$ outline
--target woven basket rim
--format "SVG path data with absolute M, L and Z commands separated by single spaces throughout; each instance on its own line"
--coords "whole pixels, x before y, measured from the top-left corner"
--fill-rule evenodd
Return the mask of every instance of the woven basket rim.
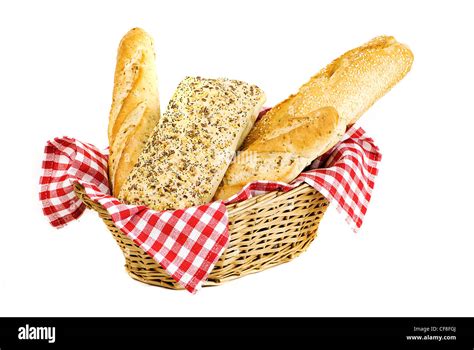
M 307 183 L 304 182 L 289 191 L 280 191 L 276 190 L 249 198 L 245 200 L 227 205 L 225 205 L 227 209 L 229 217 L 237 214 L 251 206 L 257 203 L 268 202 L 272 201 L 280 196 L 285 195 L 295 194 L 301 191 L 303 191 L 310 187 Z M 87 194 L 84 187 L 78 181 L 73 184 L 75 192 L 80 191 L 92 201 L 94 202 L 105 210 L 107 210 L 100 203 L 91 199 Z M 176 210 L 180 210 L 178 209 L 170 209 L 169 211 Z M 202 205 L 208 204 L 213 202 L 205 203 Z M 153 210 L 153 209 L 147 207 L 148 209 Z

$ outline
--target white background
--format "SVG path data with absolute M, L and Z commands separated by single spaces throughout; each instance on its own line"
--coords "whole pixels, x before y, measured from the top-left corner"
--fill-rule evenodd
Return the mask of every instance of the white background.
M 474 316 L 474 296 L 473 161 L 472 133 L 474 125 L 473 99 L 474 57 L 472 9 L 468 2 L 369 1 L 235 1 L 158 2 L 132 1 L 76 1 L 14 1 L 0 3 L 1 198 L 0 253 L 0 316 L 315 316 Z M 358 234 L 353 233 L 332 206 L 322 221 L 318 237 L 306 253 L 290 263 L 213 288 L 205 288 L 196 295 L 153 287 L 132 280 L 123 270 L 123 255 L 97 215 L 91 211 L 61 230 L 52 229 L 42 215 L 37 195 L 43 147 L 49 138 L 66 135 L 104 147 L 113 82 L 116 50 L 122 35 L 134 26 L 141 26 L 155 38 L 162 109 L 184 75 L 238 78 L 258 85 L 266 91 L 268 107 L 285 98 L 332 59 L 380 34 L 389 34 L 412 47 L 416 60 L 407 77 L 368 111 L 359 122 L 381 147 L 384 157 L 364 225 Z

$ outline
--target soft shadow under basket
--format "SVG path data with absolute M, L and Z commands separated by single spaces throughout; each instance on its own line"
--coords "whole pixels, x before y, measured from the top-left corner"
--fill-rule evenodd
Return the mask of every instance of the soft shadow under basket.
M 230 243 L 214 267 L 207 280 L 203 285 L 208 286 L 217 285 L 253 273 L 258 272 L 291 260 L 306 250 L 316 236 L 318 226 L 329 203 L 319 192 L 305 183 L 287 192 L 272 192 L 245 200 L 239 203 L 228 205 Z M 109 229 L 125 256 L 125 268 L 131 277 L 145 283 L 173 289 L 183 289 L 180 285 L 169 276 L 163 268 L 115 226 L 110 216 L 103 206 L 89 198 L 81 185 L 75 184 L 75 192 L 87 207 L 96 211 Z

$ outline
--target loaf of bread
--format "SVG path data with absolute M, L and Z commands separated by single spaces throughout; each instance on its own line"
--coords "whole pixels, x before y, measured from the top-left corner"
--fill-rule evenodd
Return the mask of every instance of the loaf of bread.
M 229 168 L 216 194 L 214 199 L 224 199 L 236 193 L 246 184 L 254 180 L 276 180 L 290 182 L 307 166 L 307 161 L 294 162 L 292 171 L 281 170 L 280 159 L 274 155 L 282 150 L 277 141 L 268 144 L 268 140 L 277 139 L 274 135 L 286 135 L 294 141 L 313 137 L 304 127 L 294 128 L 294 119 L 301 117 L 328 118 L 328 110 L 324 113 L 314 113 L 323 107 L 330 106 L 335 108 L 339 117 L 336 125 L 330 124 L 334 129 L 325 147 L 321 148 L 316 147 L 310 142 L 291 149 L 285 159 L 300 156 L 304 150 L 309 150 L 314 158 L 324 153 L 339 141 L 348 126 L 356 122 L 365 111 L 408 73 L 413 61 L 413 55 L 409 48 L 397 42 L 393 37 L 383 36 L 374 39 L 362 46 L 346 53 L 334 61 L 303 85 L 298 92 L 274 107 L 257 122 L 245 140 L 243 146 L 243 152 L 251 151 L 258 155 L 258 161 L 248 161 L 243 164 L 233 163 Z
M 354 124 L 363 113 L 407 74 L 411 67 L 413 60 L 413 54 L 407 46 L 399 43 L 391 36 L 382 36 L 374 39 L 362 46 L 349 51 L 335 60 L 313 77 L 300 88 L 298 92 L 274 107 L 255 125 L 245 141 L 244 147 L 276 129 L 285 128 L 290 117 L 305 115 L 324 106 L 332 106 L 337 110 L 340 117 L 340 123 L 345 126 Z M 340 128 L 340 132 L 344 132 L 346 128 Z
M 265 100 L 265 95 L 258 87 L 241 81 L 222 79 L 206 79 L 198 77 L 187 77 L 179 85 L 169 103 L 166 111 L 162 116 L 120 192 L 119 198 L 127 204 L 142 204 L 156 210 L 178 209 L 206 203 L 211 200 L 229 165 L 238 146 L 242 143 L 253 124 Z
M 155 56 L 152 39 L 146 32 L 139 28 L 134 28 L 127 33 L 121 41 L 118 49 L 114 83 L 112 107 L 110 111 L 108 131 L 109 145 L 109 180 L 114 196 L 118 195 L 122 186 L 136 162 L 151 132 L 158 122 L 160 115 L 160 110 L 155 63 Z

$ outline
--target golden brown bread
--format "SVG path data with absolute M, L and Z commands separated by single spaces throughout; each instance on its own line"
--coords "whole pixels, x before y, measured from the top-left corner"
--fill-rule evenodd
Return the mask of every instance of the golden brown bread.
M 274 107 L 257 122 L 245 140 L 242 149 L 245 155 L 242 161 L 231 164 L 216 194 L 214 199 L 225 199 L 236 193 L 249 182 L 256 180 L 275 180 L 288 182 L 294 179 L 310 162 L 328 150 L 340 140 L 348 125 L 354 124 L 366 110 L 405 76 L 410 69 L 413 61 L 413 55 L 409 48 L 389 36 L 380 36 L 361 46 L 349 51 L 331 63 L 302 86 L 299 91 Z M 331 140 L 322 139 L 312 144 L 311 140 L 314 136 L 310 128 L 294 128 L 295 121 L 299 119 L 328 117 L 328 110 L 324 113 L 314 113 L 324 106 L 333 106 L 339 116 L 337 124 L 320 122 L 329 129 L 334 128 L 330 134 Z M 247 152 L 253 152 L 255 159 Z M 314 125 L 318 125 L 318 121 L 313 121 Z M 292 147 L 284 147 L 290 143 Z M 320 147 L 323 142 L 326 147 Z M 313 159 L 303 158 L 309 156 Z M 274 135 L 280 135 L 277 139 Z
M 363 113 L 407 74 L 411 67 L 413 60 L 413 54 L 407 46 L 399 43 L 391 36 L 380 36 L 359 47 L 349 51 L 332 62 L 301 87 L 299 91 L 274 107 L 260 120 L 255 125 L 244 142 L 244 148 L 273 130 L 285 127 L 290 117 L 305 115 L 324 106 L 332 106 L 337 110 L 340 117 L 340 123 L 344 126 L 339 128 L 338 133 L 345 132 L 345 126 L 354 124 Z
M 206 79 L 198 77 L 187 77 L 179 85 L 169 103 L 166 111 L 160 120 L 139 157 L 138 161 L 120 192 L 119 199 L 130 204 L 143 204 L 152 209 L 161 210 L 184 208 L 210 202 L 228 167 L 236 150 L 244 139 L 254 122 L 265 100 L 264 92 L 256 86 L 235 80 L 221 79 Z
M 109 144 L 109 179 L 113 194 L 117 196 L 122 186 L 136 162 L 151 132 L 158 122 L 160 115 L 160 110 L 155 63 L 155 56 L 152 38 L 143 30 L 139 28 L 133 28 L 122 39 L 118 49 L 114 83 L 112 107 L 110 111 L 108 132 Z
M 257 180 L 264 180 L 279 181 L 287 183 L 297 177 L 305 167 L 326 150 L 333 146 L 336 139 L 337 127 L 339 120 L 336 110 L 331 107 L 324 107 L 303 117 L 290 119 L 291 126 L 277 130 L 263 138 L 257 140 L 240 153 L 231 164 L 213 199 L 225 199 L 235 194 L 248 183 Z

